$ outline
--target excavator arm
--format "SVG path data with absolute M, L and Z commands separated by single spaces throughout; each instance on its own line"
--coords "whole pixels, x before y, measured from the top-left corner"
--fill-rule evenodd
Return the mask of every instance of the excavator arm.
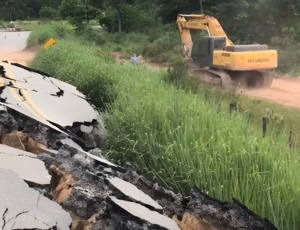
M 191 57 L 191 54 L 193 43 L 191 36 L 190 29 L 204 30 L 208 31 L 210 37 L 211 36 L 221 36 L 226 37 L 226 46 L 233 46 L 233 42 L 228 38 L 225 32 L 220 24 L 216 18 L 206 15 L 197 15 L 193 14 L 189 15 L 179 14 L 177 18 L 177 22 L 181 36 L 182 42 L 184 46 L 185 52 L 186 52 L 188 57 Z

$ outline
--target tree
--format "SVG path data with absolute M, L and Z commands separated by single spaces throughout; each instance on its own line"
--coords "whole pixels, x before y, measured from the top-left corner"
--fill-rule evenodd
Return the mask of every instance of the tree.
M 20 19 L 19 16 L 20 15 L 24 17 L 24 11 L 28 11 L 28 7 L 25 5 L 23 1 L 19 0 L 0 0 L 0 19 L 5 20 L 15 20 Z
M 68 19 L 70 23 L 76 26 L 76 30 L 79 31 L 83 29 L 84 25 L 83 26 L 83 22 L 85 19 L 85 5 L 79 0 L 63 0 L 61 6 L 59 6 L 60 15 L 64 18 Z M 87 21 L 94 19 L 97 13 L 97 9 L 95 7 L 91 6 L 87 6 Z
M 57 11 L 56 10 L 52 8 L 47 6 L 43 6 L 40 10 L 39 13 L 40 17 L 45 18 L 51 19 L 55 17 L 57 15 Z
M 153 20 L 148 12 L 150 8 L 145 8 L 144 4 L 123 4 L 120 10 L 121 20 L 122 22 L 121 27 L 121 31 L 126 32 L 135 32 L 145 30 L 151 24 L 153 24 Z M 99 23 L 103 26 L 104 25 L 109 32 L 120 31 L 119 25 L 120 25 L 118 17 L 118 13 L 115 8 L 110 6 L 106 6 L 105 12 L 98 16 Z
M 56 9 L 61 5 L 62 1 L 63 0 L 50 0 L 52 1 L 46 0 L 40 0 L 39 3 L 39 7 L 41 7 L 41 8 L 45 6 L 50 7 L 54 9 Z
M 61 5 L 59 7 L 60 15 L 65 19 L 69 17 L 76 17 L 74 16 L 78 15 L 78 8 L 79 8 L 84 5 L 83 4 L 80 0 L 63 0 Z
M 118 31 L 121 32 L 122 30 L 122 26 L 121 11 L 125 4 L 133 4 L 134 2 L 134 0 L 105 0 L 104 5 L 107 7 L 105 8 L 110 7 L 112 7 L 116 9 L 117 10 L 118 24 Z

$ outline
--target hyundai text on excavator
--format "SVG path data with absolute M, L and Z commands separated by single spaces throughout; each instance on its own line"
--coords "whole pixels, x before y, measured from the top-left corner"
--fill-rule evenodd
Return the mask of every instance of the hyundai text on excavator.
M 200 15 L 193 14 L 189 15 L 180 14 L 177 18 L 177 22 L 179 29 L 185 53 L 185 57 L 190 67 L 192 67 L 195 73 L 200 76 L 202 80 L 218 85 L 222 85 L 224 88 L 228 89 L 236 87 L 259 88 L 271 86 L 273 78 L 272 72 L 277 66 L 278 57 L 276 50 L 269 50 L 267 45 L 261 45 L 257 44 L 251 45 L 234 45 L 232 41 L 228 38 L 222 27 L 216 18 L 204 14 Z M 198 39 L 193 42 L 192 40 L 190 31 L 191 29 L 200 30 L 206 30 L 209 36 Z

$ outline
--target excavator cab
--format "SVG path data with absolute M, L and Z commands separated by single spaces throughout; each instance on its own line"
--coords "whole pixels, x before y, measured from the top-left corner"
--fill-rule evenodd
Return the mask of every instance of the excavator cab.
M 191 56 L 194 62 L 198 65 L 202 67 L 207 66 L 205 67 L 209 67 L 213 66 L 213 60 L 214 50 L 224 50 L 226 46 L 226 37 L 214 36 L 210 36 L 212 37 L 203 37 L 194 41 L 194 44 L 193 44 Z

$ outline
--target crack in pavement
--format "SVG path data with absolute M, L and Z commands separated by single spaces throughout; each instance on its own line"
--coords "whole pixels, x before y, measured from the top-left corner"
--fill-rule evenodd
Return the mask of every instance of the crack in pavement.
M 25 154 L 16 154 L 18 155 L 6 153 L 0 152 L 0 154 L 12 156 L 18 156 L 16 157 L 21 156 L 22 156 L 30 158 L 37 159 L 38 161 L 38 158 L 37 157 L 29 156 Z
M 36 206 L 38 207 L 39 202 L 41 197 L 41 193 L 39 193 L 39 197 L 38 197 Z
M 12 230 L 17 221 L 16 220 L 19 216 L 25 214 L 29 212 L 30 211 L 24 211 L 18 214 L 14 217 L 8 220 L 3 227 L 3 230 L 4 230 L 5 225 L 9 223 L 10 221 L 15 219 L 15 221 L 11 228 Z
M 34 216 L 34 219 L 38 221 L 39 222 L 43 223 L 44 224 L 50 228 L 51 228 L 51 226 L 45 222 L 40 220 L 36 218 L 36 216 Z M 56 223 L 57 225 L 57 222 Z
M 2 229 L 4 230 L 4 228 L 6 224 L 6 219 L 5 218 L 8 211 L 8 209 L 7 207 L 2 216 L 3 224 Z

